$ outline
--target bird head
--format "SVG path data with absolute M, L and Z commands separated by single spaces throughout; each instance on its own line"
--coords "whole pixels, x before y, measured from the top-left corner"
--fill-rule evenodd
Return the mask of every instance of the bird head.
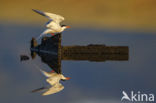
M 63 81 L 70 80 L 72 78 L 68 77 L 63 78 L 65 79 L 60 79 Z
M 61 27 L 66 28 L 64 29 L 69 28 L 71 27 L 66 25 L 61 25 Z
M 71 78 L 70 77 L 66 77 L 66 80 L 70 80 Z

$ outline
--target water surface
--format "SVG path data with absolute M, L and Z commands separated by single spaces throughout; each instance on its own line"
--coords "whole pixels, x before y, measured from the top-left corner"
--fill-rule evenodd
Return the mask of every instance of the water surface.
M 45 79 L 46 79 L 34 65 L 38 65 L 40 68 L 48 71 L 50 69 L 46 64 L 42 63 L 40 57 L 38 57 L 34 60 L 24 62 L 20 62 L 19 54 L 25 54 L 30 55 L 30 41 L 32 37 L 37 37 L 43 30 L 43 28 L 37 26 L 25 25 L 5 24 L 1 24 L 0 27 L 1 36 L 0 41 L 0 69 L 0 102 L 7 103 L 14 102 L 18 103 L 19 102 L 25 103 L 30 102 L 36 102 L 40 103 L 44 102 L 49 103 L 54 102 L 58 103 L 62 102 L 67 103 L 119 103 L 122 96 L 122 91 L 124 90 L 129 93 L 131 91 L 139 91 L 145 93 L 152 93 L 156 94 L 155 72 L 156 64 L 155 65 L 156 57 L 155 53 L 156 51 L 156 36 L 154 32 L 137 32 L 117 30 L 110 30 L 105 29 L 101 30 L 97 30 L 86 28 L 73 28 L 64 32 L 62 36 L 62 45 L 66 46 L 69 45 L 76 45 L 99 44 L 104 44 L 108 46 L 129 46 L 129 61 L 110 61 L 100 62 L 78 61 L 62 61 L 62 70 L 63 74 L 72 78 L 71 80 L 62 83 L 66 89 L 56 94 L 47 96 L 43 96 L 39 93 L 34 94 L 30 93 L 31 90 L 37 88 L 46 84 Z

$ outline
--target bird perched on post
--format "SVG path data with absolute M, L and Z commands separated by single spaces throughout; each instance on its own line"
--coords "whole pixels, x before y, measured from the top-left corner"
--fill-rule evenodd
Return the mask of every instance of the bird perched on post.
M 47 90 L 42 94 L 43 96 L 53 94 L 59 92 L 64 89 L 64 87 L 60 82 L 60 80 L 65 81 L 70 79 L 70 77 L 64 77 L 64 75 L 59 73 L 59 74 L 54 71 L 50 72 L 45 72 L 47 71 L 39 70 L 47 77 L 46 81 L 50 84 L 50 87 L 42 87 L 34 90 L 31 92 L 36 92 L 44 90 Z
M 44 35 L 49 34 L 50 33 L 53 37 L 56 33 L 60 33 L 64 31 L 65 29 L 70 28 L 70 26 L 62 25 L 60 25 L 61 22 L 65 20 L 64 17 L 61 16 L 56 14 L 46 12 L 38 11 L 40 10 L 31 9 L 34 11 L 37 13 L 38 13 L 43 16 L 44 16 L 50 20 L 46 23 L 46 25 L 47 29 L 42 33 L 40 35 L 37 39 L 38 39 Z

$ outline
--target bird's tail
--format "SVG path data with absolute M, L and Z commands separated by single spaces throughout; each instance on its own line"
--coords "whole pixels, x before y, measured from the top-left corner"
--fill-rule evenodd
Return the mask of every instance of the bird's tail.
M 37 37 L 36 40 L 38 40 L 45 34 L 41 33 L 43 34 L 39 34 L 41 35 Z
M 52 76 L 47 72 L 46 72 L 41 69 L 40 68 L 41 73 L 47 77 L 48 77 Z
M 37 40 L 43 36 L 47 34 L 51 31 L 50 29 L 46 29 L 43 33 L 41 33 L 39 37 L 38 36 Z
M 33 65 L 39 70 L 40 70 L 41 73 L 47 77 L 48 77 L 52 76 L 47 72 L 41 69 L 40 68 L 40 67 L 35 64 Z

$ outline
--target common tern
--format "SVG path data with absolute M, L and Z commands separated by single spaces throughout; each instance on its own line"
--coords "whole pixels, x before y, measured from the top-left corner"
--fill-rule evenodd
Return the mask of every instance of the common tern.
M 44 90 L 47 90 L 42 94 L 43 96 L 53 94 L 58 92 L 64 89 L 64 87 L 60 82 L 60 80 L 64 80 L 62 81 L 68 80 L 71 78 L 69 77 L 64 77 L 64 75 L 63 74 L 59 74 L 53 71 L 52 72 L 48 72 L 41 70 L 40 71 L 47 77 L 46 81 L 50 84 L 50 87 L 42 87 L 34 90 L 31 92 L 36 92 Z
M 32 10 L 41 15 L 44 16 L 50 20 L 46 23 L 46 27 L 47 29 L 42 33 L 40 35 L 37 39 L 38 39 L 44 35 L 49 34 L 50 33 L 53 37 L 56 33 L 60 33 L 64 31 L 65 29 L 70 28 L 70 26 L 62 25 L 60 25 L 61 22 L 65 20 L 65 18 L 63 16 L 52 13 L 39 11 L 39 10 L 32 9 Z

